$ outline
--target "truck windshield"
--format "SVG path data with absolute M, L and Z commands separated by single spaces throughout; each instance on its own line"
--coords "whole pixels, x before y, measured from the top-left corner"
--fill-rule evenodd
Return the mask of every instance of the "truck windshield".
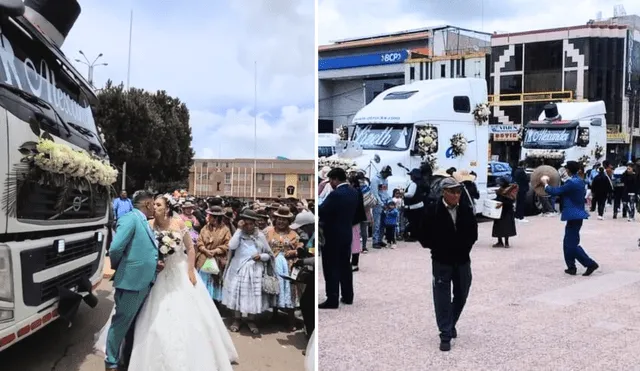
M 61 119 L 81 132 L 97 133 L 95 122 L 88 99 L 82 92 L 80 84 L 62 65 L 48 46 L 42 43 L 25 28 L 20 25 L 14 19 L 9 18 L 2 21 L 0 25 L 1 38 L 0 53 L 0 60 L 2 64 L 0 68 L 0 81 L 19 89 L 28 94 L 43 100 L 53 108 Z
M 564 128 L 560 129 L 538 128 L 527 128 L 523 140 L 523 148 L 538 149 L 565 149 L 573 147 L 575 144 L 577 129 L 566 129 Z
M 379 150 L 402 151 L 410 148 L 413 130 L 413 124 L 357 124 L 353 133 L 352 140 L 360 144 L 364 150 Z

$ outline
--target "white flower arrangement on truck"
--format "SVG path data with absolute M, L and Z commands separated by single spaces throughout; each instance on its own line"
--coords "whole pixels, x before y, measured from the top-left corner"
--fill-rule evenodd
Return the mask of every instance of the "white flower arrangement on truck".
M 453 158 L 457 158 L 458 157 L 463 156 L 466 151 L 468 142 L 467 140 L 462 133 L 457 133 L 452 136 L 450 140 L 451 141 L 452 153 Z
M 489 104 L 490 103 L 479 103 L 481 104 L 477 104 L 473 112 L 474 119 L 478 125 L 481 125 L 488 122 L 491 114 L 491 110 Z

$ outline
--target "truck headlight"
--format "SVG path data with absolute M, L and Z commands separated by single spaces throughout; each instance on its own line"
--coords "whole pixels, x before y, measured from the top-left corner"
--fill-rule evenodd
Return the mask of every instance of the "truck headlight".
M 0 300 L 11 302 L 13 302 L 14 298 L 13 284 L 12 267 L 11 252 L 7 245 L 0 245 Z

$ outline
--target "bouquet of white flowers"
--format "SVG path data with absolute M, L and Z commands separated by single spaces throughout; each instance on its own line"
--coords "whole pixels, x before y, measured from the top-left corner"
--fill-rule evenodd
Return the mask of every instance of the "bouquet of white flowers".
M 467 145 L 468 141 L 467 140 L 462 133 L 458 133 L 453 135 L 450 141 L 451 141 L 452 153 L 453 158 L 456 158 L 462 156 L 465 152 L 467 148 Z
M 162 261 L 167 256 L 175 253 L 177 248 L 182 242 L 182 237 L 179 232 L 171 231 L 157 231 L 156 234 L 156 238 L 158 242 L 158 248 L 161 255 Z
M 477 104 L 473 112 L 473 115 L 476 122 L 480 125 L 489 121 L 490 116 L 491 114 L 491 110 L 489 106 L 489 103 L 479 103 L 481 104 Z

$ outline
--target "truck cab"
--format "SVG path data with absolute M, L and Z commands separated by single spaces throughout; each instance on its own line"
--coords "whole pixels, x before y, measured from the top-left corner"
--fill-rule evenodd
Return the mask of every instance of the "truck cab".
M 107 153 L 95 124 L 91 106 L 98 101 L 93 89 L 60 50 L 64 38 L 81 12 L 76 0 L 57 1 L 55 8 L 47 1 L 26 1 L 21 9 L 0 7 L 0 26 L 2 42 L 0 53 L 0 179 L 2 190 L 0 214 L 0 351 L 22 340 L 60 317 L 70 320 L 73 312 L 83 301 L 94 307 L 98 299 L 91 292 L 102 280 L 108 221 L 112 195 L 110 183 L 113 173 L 104 178 L 99 169 L 116 172 L 109 164 Z
M 526 124 L 523 131 L 522 142 L 521 160 L 525 160 L 527 173 L 531 174 L 535 168 L 541 165 L 550 165 L 559 170 L 560 174 L 564 174 L 563 165 L 567 160 L 582 162 L 587 170 L 595 164 L 606 159 L 607 134 L 606 129 L 606 108 L 603 101 L 590 102 L 551 103 L 545 106 L 538 120 L 532 121 Z M 541 208 L 532 189 L 527 196 L 526 207 L 530 214 Z
M 480 206 L 487 195 L 488 129 L 487 124 L 478 124 L 474 118 L 473 111 L 476 106 L 487 102 L 487 88 L 485 80 L 472 78 L 457 78 L 420 81 L 394 87 L 383 92 L 356 114 L 352 122 L 350 143 L 339 143 L 337 157 L 347 158 L 354 161 L 357 167 L 364 170 L 370 178 L 377 175 L 384 166 L 389 165 L 394 173 L 388 179 L 390 196 L 395 188 L 405 189 L 409 181 L 407 169 L 419 168 L 424 161 L 433 161 L 435 169 L 447 169 L 451 167 L 473 171 L 477 174 L 476 184 L 481 195 Z M 433 138 L 432 152 L 425 156 L 420 149 L 420 136 L 427 129 Z M 466 148 L 462 154 L 456 154 L 452 144 L 454 136 L 464 137 L 466 141 Z

